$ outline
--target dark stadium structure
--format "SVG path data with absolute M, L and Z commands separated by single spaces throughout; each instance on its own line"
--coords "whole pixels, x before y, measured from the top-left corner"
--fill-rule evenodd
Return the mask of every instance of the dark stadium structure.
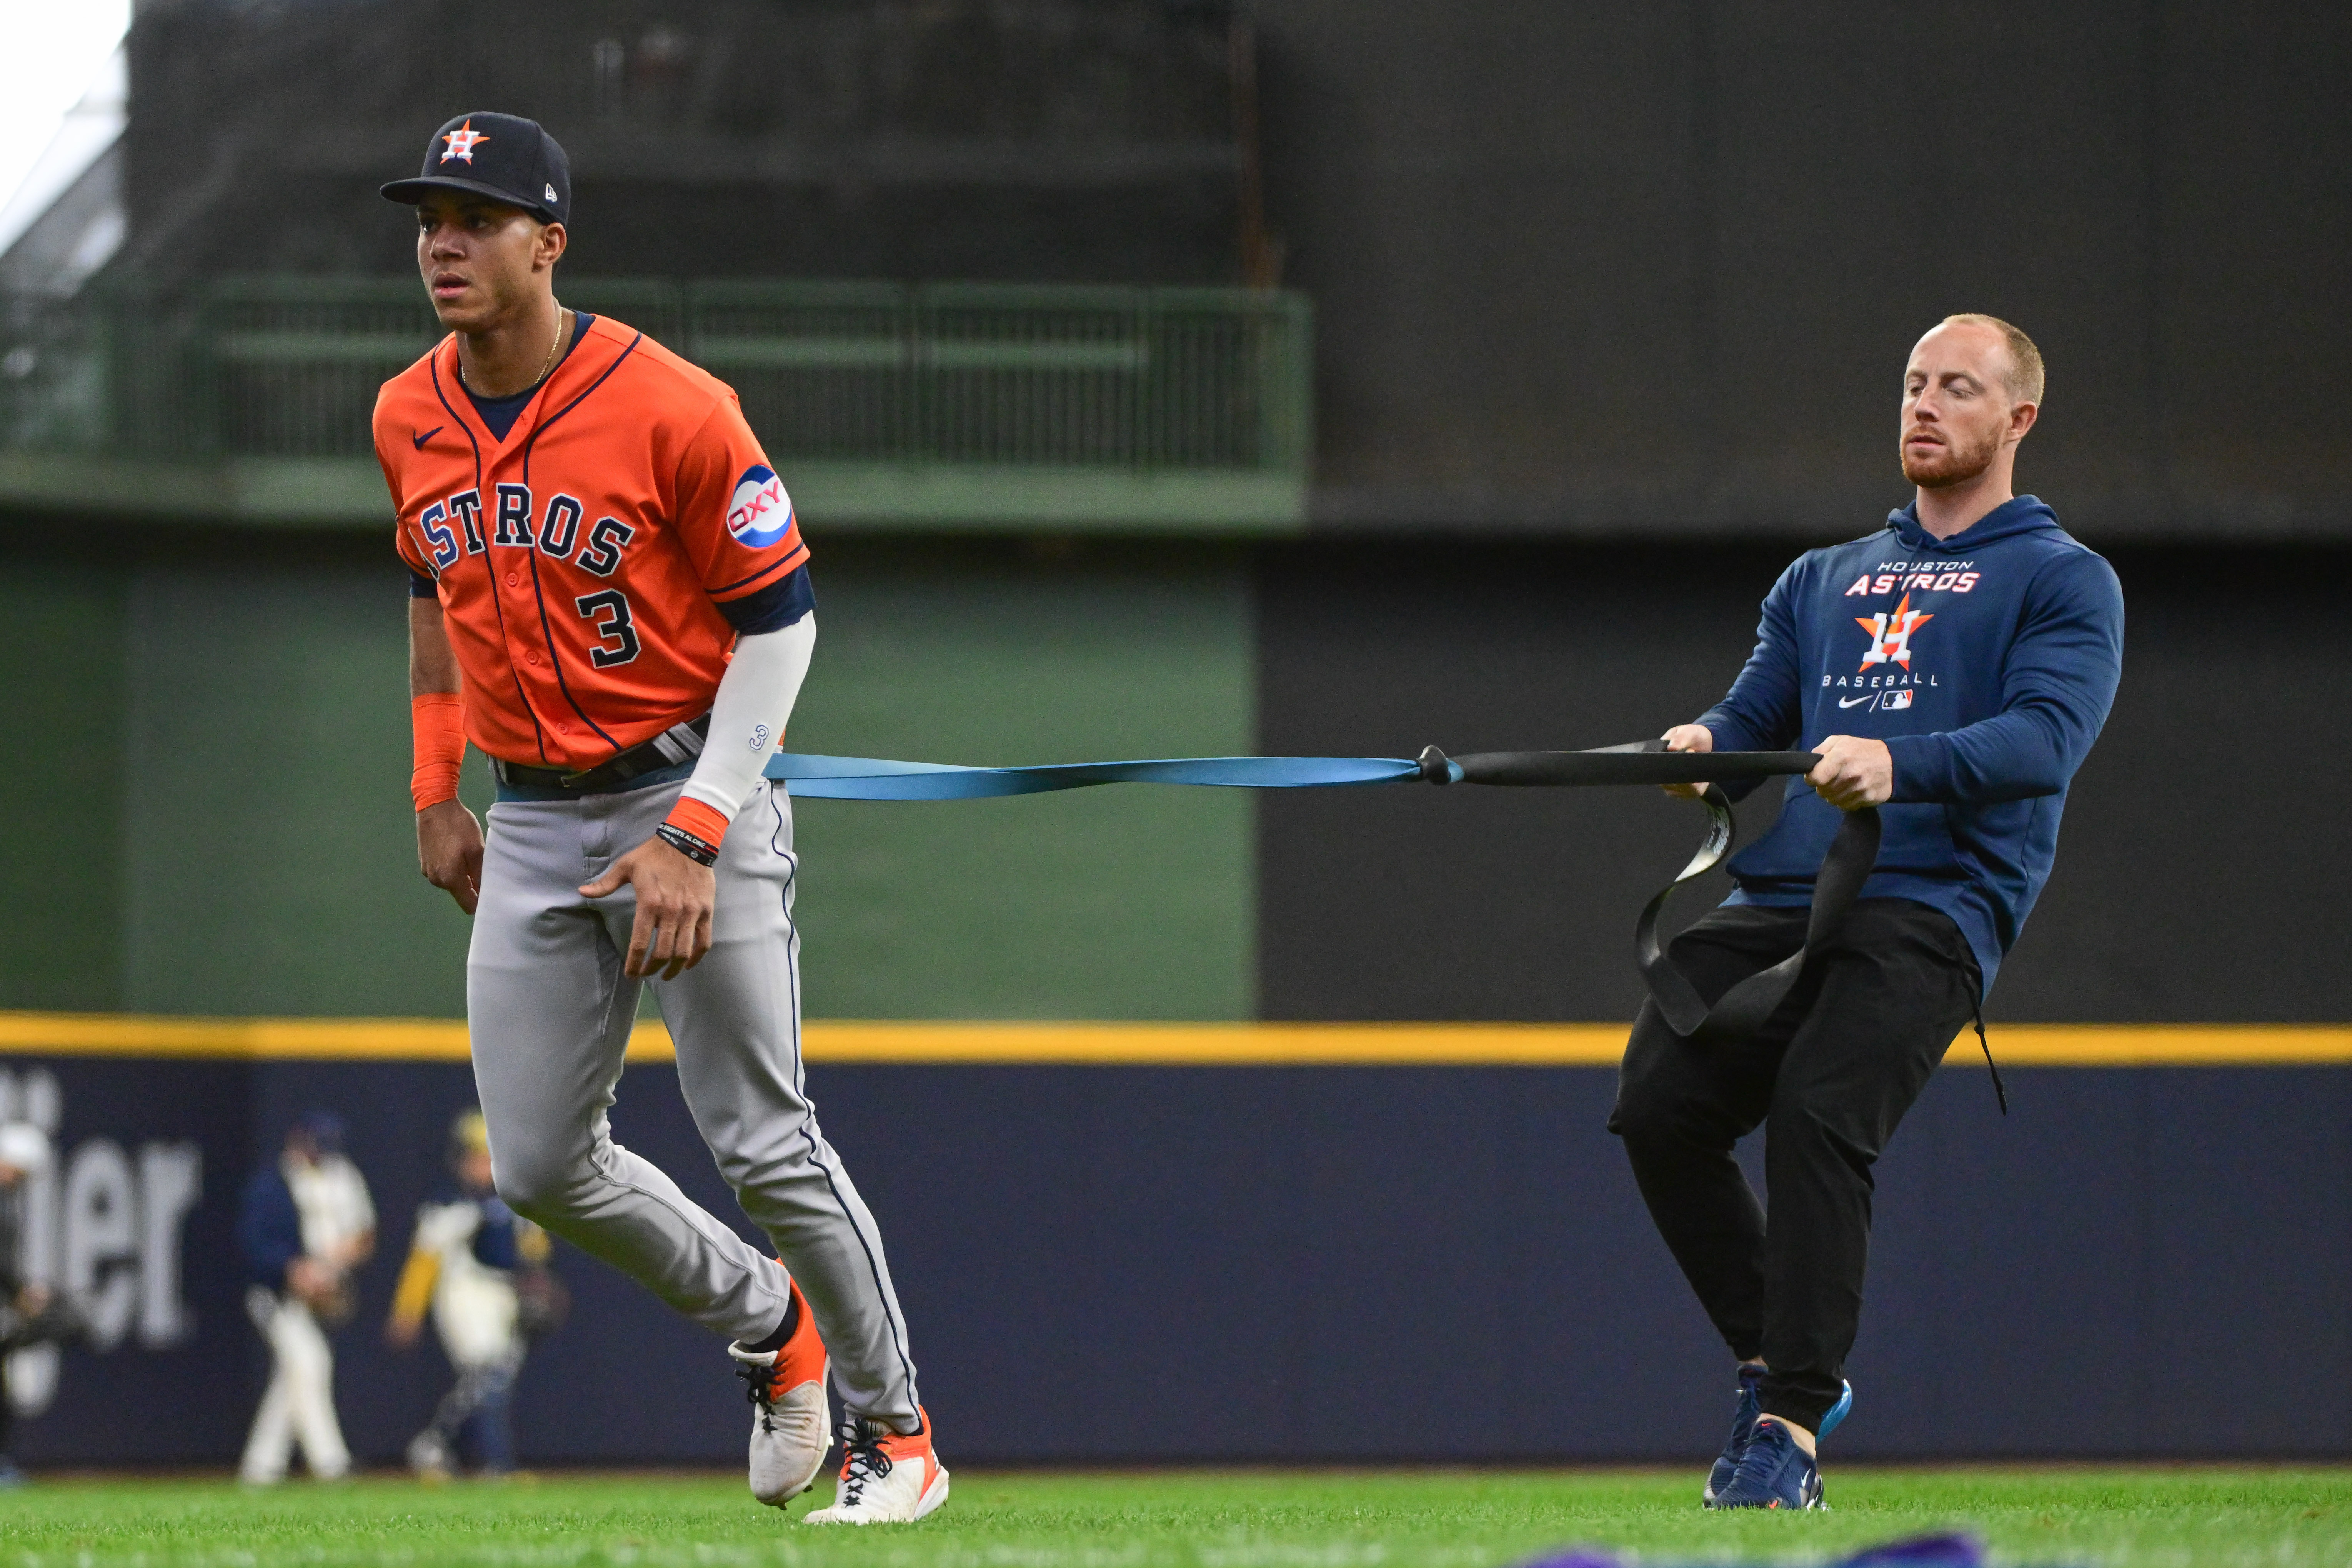
M 364 420 L 377 384 L 432 339 L 410 268 L 411 216 L 376 196 L 448 114 L 474 106 L 538 115 L 571 149 L 578 217 L 565 298 L 645 326 L 735 382 L 806 527 L 824 634 L 793 736 L 802 749 L 978 763 L 1258 752 L 1377 755 L 1623 742 L 1701 712 L 1734 676 L 1773 577 L 1800 550 L 1870 532 L 1907 499 L 1893 440 L 1904 354 L 1946 312 L 1994 312 L 2040 342 L 2050 390 L 2018 476 L 2120 573 L 2128 610 L 2123 690 L 2070 800 L 2054 879 L 1987 1007 L 1992 1047 L 2024 1025 L 2333 1030 L 2352 1021 L 2340 899 L 2352 837 L 2329 792 L 2352 759 L 2336 708 L 2352 654 L 2352 455 L 2331 393 L 2352 355 L 2351 6 L 2114 0 L 1909 9 L 1800 0 L 142 0 L 131 36 L 128 132 L 80 200 L 121 202 L 122 245 L 79 293 L 0 299 L 0 640 L 27 760 L 0 779 L 16 840 L 0 873 L 3 1091 L 61 1109 L 60 1148 L 132 1194 L 150 1149 L 203 1154 L 179 1255 L 93 1198 L 70 1255 L 113 1314 L 108 1350 L 66 1353 L 59 1390 L 173 1387 L 179 1415 L 124 1438 L 114 1399 L 62 1397 L 22 1427 L 27 1461 L 219 1463 L 255 1392 L 224 1236 L 237 1178 L 289 1114 L 341 1104 L 387 1215 L 414 1201 L 395 1166 L 470 1090 L 463 1063 L 74 1056 L 42 1018 L 457 1018 L 467 924 L 415 877 L 399 572 Z M 888 1227 L 932 1406 L 966 1461 L 1685 1459 L 1714 1450 L 1730 1381 L 1605 1131 L 1612 1068 L 816 1063 L 808 1081 L 843 1144 L 907 1152 L 858 1175 Z M 801 809 L 808 1010 L 828 1019 L 1606 1024 L 1633 1016 L 1634 913 L 1696 842 L 1695 812 L 1646 793 L 1119 791 L 1035 801 Z M 1877 1266 L 1841 1458 L 2352 1456 L 2352 1057 L 2009 1068 L 2006 1120 L 1980 1070 L 1940 1074 L 1881 1173 Z M 529 1461 L 726 1461 L 740 1455 L 740 1400 L 702 1338 L 575 1253 L 576 1313 L 546 1361 L 640 1367 L 620 1394 L 527 1371 L 520 1397 Z M 717 1207 L 727 1204 L 657 1064 L 630 1068 L 614 1126 Z M 354 1447 L 391 1463 L 425 1394 L 345 1370 Z M 396 1258 L 361 1281 L 371 1325 Z
M 575 270 L 592 275 L 1209 283 L 1243 282 L 1245 197 L 1255 171 L 1248 26 L 1223 5 L 1165 5 L 1153 0 L 898 3 L 791 0 L 549 5 L 516 0 L 247 6 L 188 0 L 144 6 L 130 48 L 136 110 L 127 139 L 128 268 L 160 278 L 266 268 L 310 272 L 404 272 L 404 215 L 385 209 L 373 185 L 415 165 L 425 136 L 448 115 L 478 106 L 537 117 L 566 144 L 575 174 Z

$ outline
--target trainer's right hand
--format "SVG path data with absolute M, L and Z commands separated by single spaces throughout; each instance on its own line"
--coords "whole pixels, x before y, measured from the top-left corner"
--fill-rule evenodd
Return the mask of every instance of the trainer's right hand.
M 484 838 L 478 820 L 460 801 L 453 799 L 430 805 L 416 815 L 420 870 L 426 881 L 447 891 L 467 916 L 476 912 L 484 854 Z
M 1667 751 L 1674 752 L 1711 752 L 1713 746 L 1712 732 L 1701 725 L 1685 724 L 1673 727 L 1663 736 Z M 1681 798 L 1696 799 L 1703 796 L 1705 785 L 1686 784 L 1671 784 L 1662 786 L 1668 795 Z

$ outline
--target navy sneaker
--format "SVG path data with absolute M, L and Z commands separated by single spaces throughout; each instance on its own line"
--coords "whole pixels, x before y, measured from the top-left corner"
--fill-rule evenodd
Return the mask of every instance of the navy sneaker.
M 1729 1481 L 1709 1506 L 1718 1509 L 1813 1510 L 1826 1507 L 1817 1462 L 1801 1449 L 1786 1426 L 1773 1417 L 1759 1417 L 1745 1451 Z
M 1752 1435 L 1754 1425 L 1759 1415 L 1759 1384 L 1766 1369 L 1744 1363 L 1738 1369 L 1739 1388 L 1734 1425 L 1724 1447 L 1712 1468 L 1703 1492 L 1703 1502 L 1712 1506 L 1719 1493 L 1727 1487 Z M 1817 1434 L 1817 1441 L 1826 1439 L 1852 1410 L 1853 1396 L 1851 1381 L 1844 1381 L 1839 1400 L 1823 1417 Z
M 1719 1492 L 1727 1488 L 1750 1439 L 1759 1411 L 1759 1384 L 1766 1369 L 1751 1363 L 1741 1363 L 1738 1368 L 1738 1393 L 1733 1426 L 1723 1448 L 1714 1463 L 1703 1492 L 1703 1503 L 1712 1507 Z

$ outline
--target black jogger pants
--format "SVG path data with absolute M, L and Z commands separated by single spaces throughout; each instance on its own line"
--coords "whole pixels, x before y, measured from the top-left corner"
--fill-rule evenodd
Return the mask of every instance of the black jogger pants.
M 1942 911 L 1908 900 L 1858 900 L 1832 942 L 1811 955 L 1796 987 L 1753 1037 L 1731 1047 L 1700 1047 L 1679 1037 L 1646 1002 L 1630 1037 L 1610 1130 L 1621 1137 L 1653 1219 L 1706 1311 L 1736 1356 L 1769 1363 L 1759 1392 L 1763 1410 L 1813 1431 L 1840 1394 L 1843 1363 L 1858 1331 L 1876 1160 L 1977 1004 L 1980 973 L 1962 932 Z M 1808 910 L 1735 905 L 1711 911 L 1673 942 L 1669 952 L 1709 1004 L 1737 982 L 1780 961 L 1803 945 Z M 1732 1154 L 1736 1141 L 1764 1124 L 1769 1218 Z

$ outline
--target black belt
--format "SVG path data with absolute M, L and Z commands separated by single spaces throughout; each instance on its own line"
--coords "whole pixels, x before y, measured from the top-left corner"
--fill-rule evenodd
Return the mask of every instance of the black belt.
M 1760 1028 L 1793 988 L 1810 958 L 1833 939 L 1874 868 L 1883 826 L 1875 807 L 1845 812 L 1815 878 L 1804 942 L 1790 957 L 1736 984 L 1708 1006 L 1685 973 L 1667 955 L 1656 931 L 1659 916 L 1675 889 L 1722 862 L 1737 837 L 1729 798 L 1711 781 L 1700 797 L 1710 817 L 1708 835 L 1684 870 L 1648 902 L 1636 922 L 1636 965 L 1661 1016 L 1677 1035 L 1702 1045 L 1719 1046 L 1744 1040 Z M 1579 753 L 1502 753 L 1455 760 L 1472 782 L 1508 784 L 1585 783 L 1585 778 L 1566 776 Z M 1715 777 L 1727 779 L 1808 773 L 1819 761 L 1814 753 L 1726 753 Z M 2006 1092 L 1986 1035 L 1979 995 L 1974 999 L 1974 1022 L 2000 1112 L 2007 1115 Z M 1706 755 L 1674 754 L 1670 782 L 1699 782 L 1708 772 Z M 1664 752 L 1663 741 L 1629 745 L 1619 750 Z M 1611 770 L 1622 779 L 1629 765 L 1620 761 Z
M 1636 922 L 1636 965 L 1661 1016 L 1679 1036 L 1709 1047 L 1738 1042 L 1759 1030 L 1793 988 L 1810 957 L 1833 939 L 1874 868 L 1881 839 L 1881 823 L 1876 808 L 1864 807 L 1845 813 L 1816 876 L 1804 942 L 1790 957 L 1736 984 L 1708 1007 L 1685 974 L 1668 958 L 1657 936 L 1658 915 L 1675 889 L 1721 862 L 1734 843 L 1735 830 L 1728 797 L 1711 783 L 1701 798 L 1710 816 L 1710 830 L 1697 853 L 1676 878 L 1649 901 Z M 1985 1033 L 1980 993 L 1972 998 L 1973 1020 L 2001 1114 L 2008 1114 L 2005 1089 Z
M 1654 782 L 1705 784 L 1701 799 L 1711 818 L 1706 838 L 1683 871 L 1644 907 L 1636 926 L 1636 965 L 1660 1014 L 1677 1035 L 1713 1047 L 1745 1039 L 1759 1028 L 1794 986 L 1809 957 L 1833 938 L 1874 867 L 1882 828 L 1877 810 L 1866 807 L 1845 813 L 1815 879 L 1805 942 L 1787 959 L 1735 984 L 1710 1006 L 1665 952 L 1657 934 L 1658 919 L 1673 890 L 1722 862 L 1737 836 L 1729 800 L 1717 781 L 1809 773 L 1821 759 L 1813 752 L 1668 752 L 1661 740 L 1585 752 L 1475 753 L 1450 758 L 1432 746 L 1421 757 L 1423 774 L 1433 782 L 1461 781 L 1491 785 L 1553 786 Z
M 1709 784 L 1701 798 L 1711 817 L 1708 836 L 1684 871 L 1648 902 L 1636 923 L 1636 965 L 1660 1013 L 1677 1034 L 1703 1045 L 1727 1044 L 1745 1038 L 1759 1028 L 1794 986 L 1809 957 L 1834 937 L 1874 867 L 1882 826 L 1877 811 L 1870 806 L 1845 813 L 1815 879 L 1804 943 L 1788 958 L 1736 984 L 1709 1006 L 1701 998 L 1687 975 L 1669 960 L 1656 933 L 1659 916 L 1675 889 L 1717 865 L 1730 850 L 1736 835 L 1728 798 L 1718 786 Z
M 707 713 L 616 754 L 593 768 L 578 771 L 535 767 L 494 758 L 491 763 L 498 782 L 509 786 L 558 789 L 583 795 L 609 792 L 635 779 L 691 761 L 699 754 L 709 731 L 710 716 Z

